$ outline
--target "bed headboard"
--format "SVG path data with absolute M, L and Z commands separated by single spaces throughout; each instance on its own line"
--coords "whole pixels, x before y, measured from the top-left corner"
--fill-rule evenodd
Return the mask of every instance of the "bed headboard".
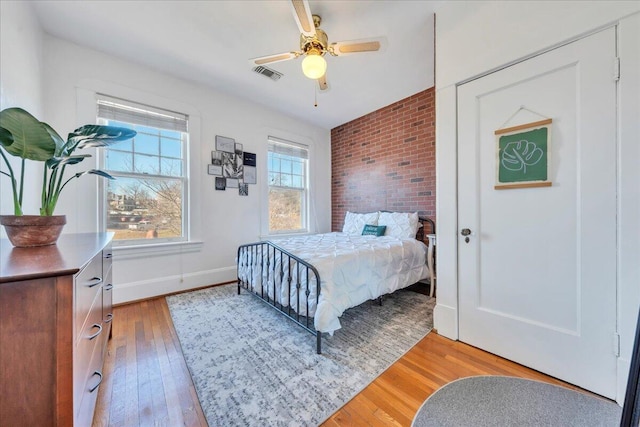
M 422 225 L 418 230 L 415 237 L 416 239 L 421 241 L 427 243 L 427 238 L 425 237 L 429 234 L 436 234 L 436 230 L 435 223 L 431 218 L 419 216 L 418 221 Z M 389 213 L 396 212 L 398 211 L 381 210 L 378 212 L 385 212 Z M 428 224 L 429 228 L 428 232 L 425 230 L 425 226 Z
M 436 234 L 436 230 L 435 223 L 431 218 L 419 216 L 419 222 L 422 226 L 418 230 L 416 234 L 416 240 L 422 241 L 426 243 L 426 236 L 429 234 Z M 425 227 L 427 223 L 429 226 L 429 231 L 425 231 Z M 386 212 L 390 213 L 395 211 L 383 210 L 379 211 L 382 212 Z
M 436 234 L 436 230 L 434 221 L 427 217 L 419 217 L 419 221 L 422 225 L 422 227 L 419 227 L 418 231 L 416 235 L 416 239 L 424 242 L 426 235 L 431 234 Z M 429 231 L 426 231 L 425 227 L 428 223 L 429 227 Z

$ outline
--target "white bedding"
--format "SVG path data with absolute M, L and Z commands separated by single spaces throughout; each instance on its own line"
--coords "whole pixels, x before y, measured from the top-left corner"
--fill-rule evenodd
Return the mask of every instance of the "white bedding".
M 361 236 L 335 232 L 330 233 L 295 237 L 274 241 L 279 246 L 313 265 L 319 273 L 321 281 L 321 292 L 317 306 L 315 301 L 316 289 L 315 277 L 310 276 L 309 316 L 314 316 L 314 326 L 318 331 L 332 333 L 341 327 L 339 318 L 346 309 L 356 306 L 366 301 L 410 285 L 428 276 L 428 268 L 426 264 L 427 247 L 424 243 L 412 238 L 402 239 L 389 236 Z M 289 273 L 288 261 L 285 256 L 283 287 L 279 274 L 267 276 L 266 271 L 262 272 L 254 266 L 248 265 L 243 260 L 239 260 L 239 279 L 249 283 L 254 291 L 260 292 L 260 287 L 263 283 L 267 285 L 264 290 L 269 296 L 285 306 L 291 305 L 294 311 L 297 306 L 297 292 L 296 287 L 298 270 L 294 261 L 291 266 L 292 291 L 289 299 L 287 282 Z M 301 289 L 299 315 L 307 316 L 307 311 L 305 300 L 306 276 L 301 274 Z M 281 259 L 270 254 L 261 254 L 253 258 L 269 257 L 271 264 L 276 263 L 275 271 L 280 272 Z

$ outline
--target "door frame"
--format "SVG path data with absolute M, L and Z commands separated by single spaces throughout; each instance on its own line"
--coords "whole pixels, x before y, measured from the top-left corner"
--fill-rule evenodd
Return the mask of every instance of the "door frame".
M 621 75 L 618 87 L 618 131 L 616 137 L 616 145 L 618 152 L 618 190 L 625 182 L 638 182 L 640 175 L 637 167 L 640 163 L 636 161 L 634 169 L 628 154 L 638 153 L 640 150 L 633 147 L 640 133 L 631 119 L 640 113 L 640 107 L 628 96 L 621 100 L 620 87 L 626 76 L 628 87 L 637 88 L 639 79 L 632 74 L 640 69 L 638 58 L 631 53 L 638 45 L 629 40 L 624 50 L 620 46 L 621 23 L 616 21 L 571 38 L 505 64 L 442 88 L 436 88 L 437 118 L 445 117 L 449 120 L 438 120 L 436 128 L 437 160 L 436 165 L 437 197 L 436 212 L 438 220 L 438 281 L 441 285 L 438 290 L 438 300 L 434 312 L 435 327 L 439 334 L 454 340 L 459 340 L 458 253 L 458 173 L 457 164 L 458 160 L 457 109 L 459 86 L 566 45 L 609 28 L 615 28 L 618 41 L 619 56 L 630 57 L 631 63 L 622 62 L 621 69 L 628 68 L 628 72 Z M 618 333 L 621 338 L 621 354 L 618 358 L 618 385 L 617 402 L 623 401 L 629 363 L 626 348 L 633 345 L 633 333 L 629 334 L 621 323 L 629 318 L 635 319 L 638 313 L 632 309 L 640 300 L 640 292 L 632 292 L 628 283 L 625 288 L 622 282 L 630 283 L 638 275 L 629 264 L 635 249 L 636 259 L 640 244 L 632 242 L 622 234 L 622 226 L 619 219 L 617 226 L 618 241 L 626 239 L 626 246 L 633 252 L 625 256 L 625 280 L 621 279 L 621 267 L 618 261 L 618 279 L 616 285 L 618 295 L 616 307 L 618 322 Z M 640 221 L 628 217 L 638 210 L 633 206 L 640 198 L 630 194 L 628 189 L 624 210 L 618 202 L 618 215 L 628 215 L 624 226 L 628 233 L 639 229 Z M 627 39 L 640 34 L 640 30 L 633 28 L 633 23 L 625 23 L 623 32 Z M 621 129 L 626 129 L 625 144 L 622 151 Z M 627 167 L 623 175 L 619 169 L 626 158 Z M 622 101 L 627 108 L 626 113 L 620 114 Z M 630 20 L 640 21 L 640 16 L 634 15 Z M 630 301 L 622 299 L 623 290 Z M 621 157 L 621 151 L 627 152 L 627 157 Z M 618 256 L 622 252 L 619 245 Z

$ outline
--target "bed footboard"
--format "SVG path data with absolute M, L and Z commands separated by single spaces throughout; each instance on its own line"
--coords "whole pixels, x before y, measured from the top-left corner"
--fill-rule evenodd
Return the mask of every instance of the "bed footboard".
M 316 336 L 316 348 L 317 354 L 321 354 L 321 332 L 315 330 L 312 317 L 308 316 L 309 310 L 309 298 L 312 293 L 310 284 L 315 280 L 315 299 L 316 307 L 320 293 L 320 275 L 314 266 L 292 254 L 270 241 L 264 241 L 240 246 L 237 255 L 238 295 L 242 287 L 258 298 L 280 312 L 312 334 Z M 307 315 L 300 315 L 301 307 Z M 294 288 L 295 298 L 290 297 Z M 283 294 L 286 296 L 284 301 L 279 295 Z M 282 289 L 277 288 L 286 286 L 286 292 Z M 301 294 L 305 295 L 301 302 Z M 279 281 L 279 286 L 275 283 Z

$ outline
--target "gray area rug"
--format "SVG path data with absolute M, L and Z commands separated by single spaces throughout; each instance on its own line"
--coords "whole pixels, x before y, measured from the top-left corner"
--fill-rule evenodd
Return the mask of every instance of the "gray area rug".
M 519 378 L 496 376 L 481 376 L 460 379 L 444 386 L 438 390 L 427 399 L 414 418 L 413 427 L 453 426 L 458 427 L 475 426 L 581 426 L 586 427 L 607 426 L 618 426 L 621 415 L 621 409 L 616 403 L 550 384 Z
M 225 285 L 167 297 L 172 318 L 203 410 L 210 426 L 312 426 L 321 423 L 359 392 L 428 333 L 432 327 L 432 314 L 435 299 L 414 292 L 401 290 L 384 297 L 382 307 L 371 301 L 346 311 L 341 318 L 342 328 L 332 336 L 323 335 L 322 355 L 315 354 L 315 337 L 245 291 L 237 295 L 237 285 Z

